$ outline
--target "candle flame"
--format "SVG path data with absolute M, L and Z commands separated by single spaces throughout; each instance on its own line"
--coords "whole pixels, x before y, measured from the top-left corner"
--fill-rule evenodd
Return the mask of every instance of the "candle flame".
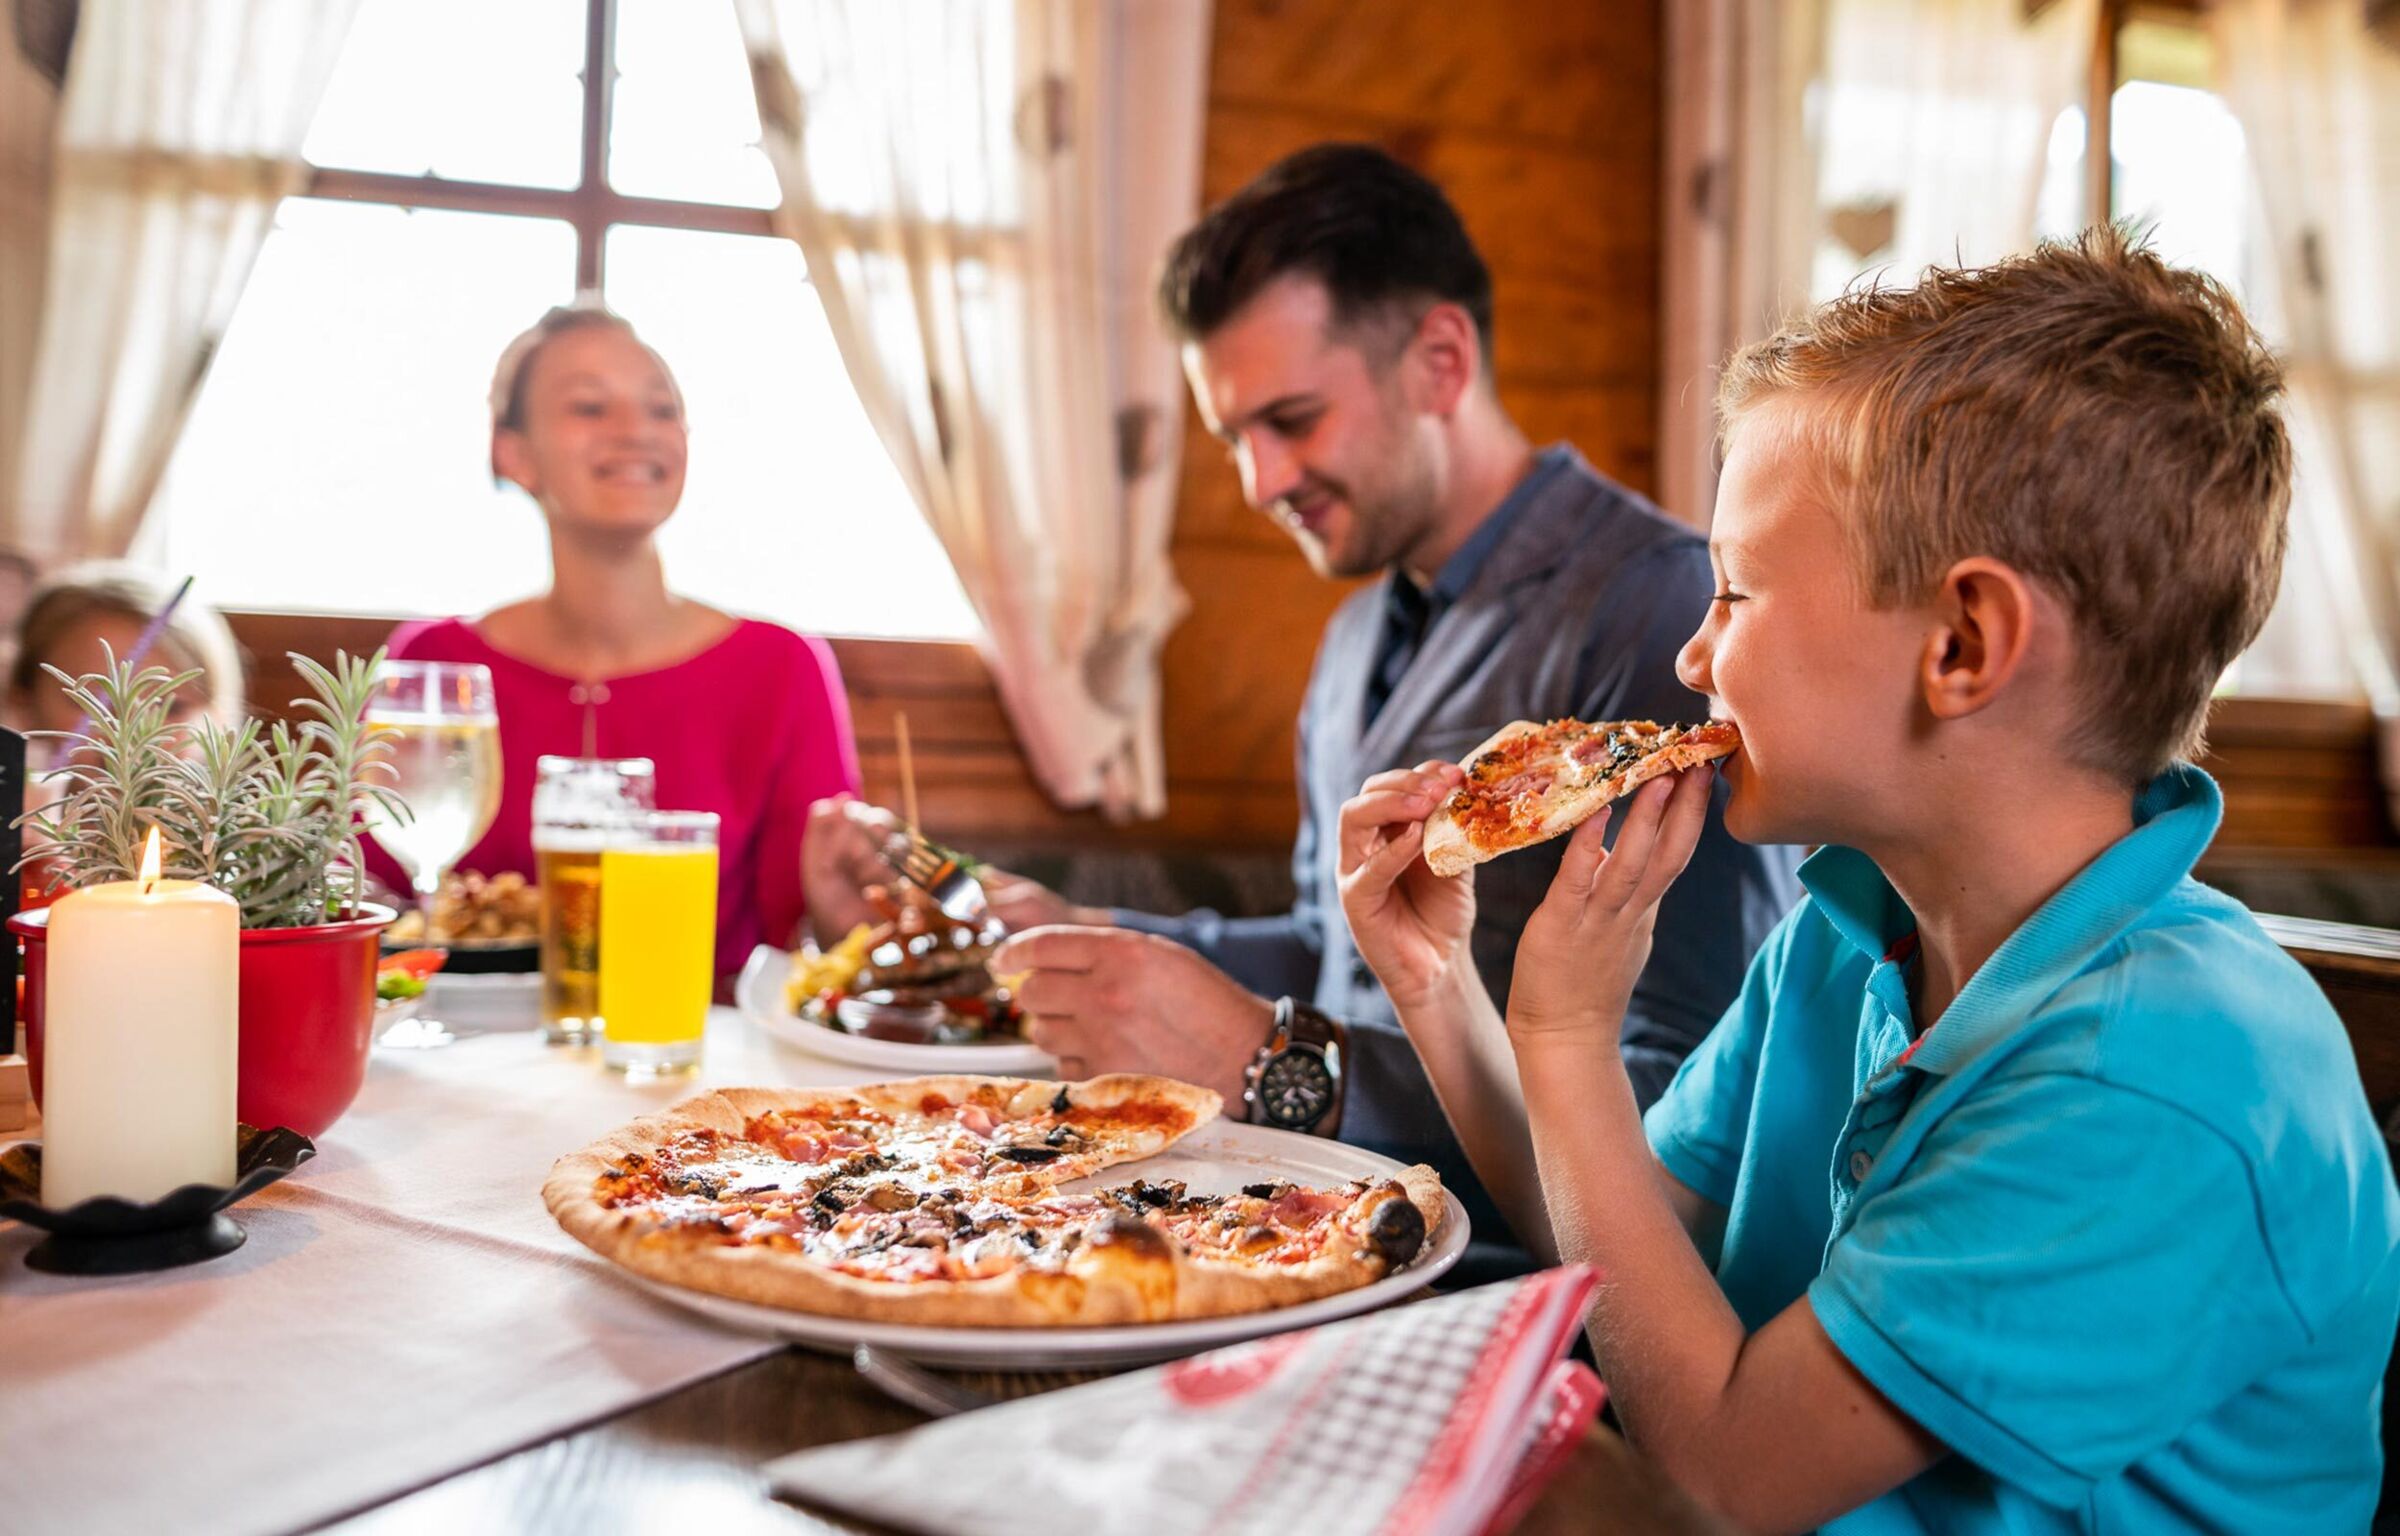
M 139 872 L 143 894 L 150 894 L 161 874 L 161 844 L 159 831 L 155 825 L 149 831 Z

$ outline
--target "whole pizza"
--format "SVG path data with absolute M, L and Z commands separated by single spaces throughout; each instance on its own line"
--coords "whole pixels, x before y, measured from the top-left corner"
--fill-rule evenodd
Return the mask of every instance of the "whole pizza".
M 1425 1166 L 1329 1189 L 1269 1180 L 1229 1193 L 1198 1193 L 1173 1180 L 1094 1181 L 1093 1174 L 1157 1154 L 1219 1113 L 1217 1093 L 1166 1078 L 1121 1074 L 1068 1083 L 971 1076 L 928 1077 L 835 1090 L 731 1089 L 709 1092 L 621 1129 L 554 1165 L 543 1198 L 564 1229 L 593 1250 L 648 1278 L 759 1304 L 878 1322 L 993 1327 L 1085 1326 L 1205 1318 L 1277 1308 L 1367 1284 L 1414 1259 L 1443 1221 L 1439 1178 Z
M 1544 723 L 1517 721 L 1503 727 L 1462 760 L 1467 782 L 1427 819 L 1423 857 L 1436 875 L 1453 876 L 1500 854 L 1566 834 L 1608 804 L 1651 779 L 1727 755 L 1740 747 L 1739 730 L 1729 722 L 1709 721 L 1689 728 L 1646 721 L 1590 723 L 1562 718 Z

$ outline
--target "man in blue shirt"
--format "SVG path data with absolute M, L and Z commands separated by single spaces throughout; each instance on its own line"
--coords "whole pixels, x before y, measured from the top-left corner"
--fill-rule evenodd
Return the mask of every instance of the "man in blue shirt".
M 2097 229 L 2072 246 L 1839 300 L 1729 363 L 1720 396 L 1728 455 L 1711 546 L 1719 592 L 1681 667 L 1743 738 L 1723 770 L 1736 837 L 1827 844 L 1802 869 L 1808 895 L 1759 953 L 1734 1007 L 1643 1120 L 1628 1082 L 1593 1065 L 1706 812 L 1708 768 L 1642 790 L 1610 851 L 1587 822 L 1525 932 L 1504 1018 L 1459 958 L 1474 893 L 1423 866 L 1422 819 L 1459 779 L 1455 768 L 1379 775 L 1341 814 L 1343 905 L 1491 1192 L 1547 1250 L 1606 1272 L 1590 1333 L 1626 1433 L 1698 1497 L 1750 1529 L 1867 1532 L 2365 1531 L 2378 1499 L 2377 1397 L 2400 1314 L 2400 1194 L 2338 1018 L 2239 905 L 2189 879 L 2222 810 L 2214 784 L 2191 766 L 2215 679 L 2255 634 L 2277 590 L 2291 472 L 2273 359 L 2223 290 Z

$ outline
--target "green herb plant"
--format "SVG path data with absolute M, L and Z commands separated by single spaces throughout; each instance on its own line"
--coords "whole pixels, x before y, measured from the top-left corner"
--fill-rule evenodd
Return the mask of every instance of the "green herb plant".
M 285 928 L 319 924 L 357 914 L 365 905 L 359 819 L 371 806 L 394 821 L 407 821 L 410 811 L 390 784 L 387 732 L 363 718 L 383 651 L 361 660 L 339 652 L 330 668 L 294 653 L 291 657 L 312 691 L 293 705 L 304 716 L 297 722 L 180 725 L 171 718 L 179 691 L 199 674 L 146 667 L 137 672 L 109 653 L 104 671 L 78 678 L 45 666 L 90 721 L 86 734 L 35 732 L 65 742 L 68 755 L 53 776 L 64 784 L 64 796 L 17 822 L 34 834 L 24 862 L 50 861 L 54 889 L 136 879 L 150 828 L 157 827 L 163 844 L 162 875 L 212 884 L 238 901 L 244 928 Z

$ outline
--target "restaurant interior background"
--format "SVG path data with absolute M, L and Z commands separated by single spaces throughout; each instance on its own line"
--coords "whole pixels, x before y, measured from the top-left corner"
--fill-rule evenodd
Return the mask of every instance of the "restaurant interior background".
M 1279 899 L 1295 816 L 1291 727 L 1318 631 L 1336 601 L 1199 433 L 1148 304 L 1155 252 L 1190 213 L 1310 141 L 1372 139 L 1442 182 L 1495 267 L 1499 393 L 1535 441 L 1562 440 L 1695 524 L 1709 516 L 1711 362 L 1786 310 L 1873 272 L 1992 257 L 2109 215 L 2230 282 L 2289 352 L 2303 479 L 2287 588 L 2267 635 L 2227 680 L 2212 738 L 2230 809 L 2210 870 L 2268 909 L 2400 928 L 2396 653 L 2400 655 L 2400 5 L 2390 0 L 1481 0 L 1182 0 L 1150 7 L 726 0 L 241 0 L 167 7 L 118 36 L 68 0 L 13 0 L 0 99 L 0 546 L 35 564 L 130 553 L 233 613 L 263 709 L 294 694 L 285 652 L 371 647 L 398 615 L 476 611 L 544 581 L 537 513 L 488 473 L 483 392 L 499 347 L 544 307 L 593 288 L 651 337 L 685 382 L 694 429 L 691 486 L 664 545 L 679 590 L 836 639 L 873 797 L 895 793 L 894 711 L 912 719 L 925 823 L 949 840 L 1012 857 L 1086 898 L 1260 909 Z

